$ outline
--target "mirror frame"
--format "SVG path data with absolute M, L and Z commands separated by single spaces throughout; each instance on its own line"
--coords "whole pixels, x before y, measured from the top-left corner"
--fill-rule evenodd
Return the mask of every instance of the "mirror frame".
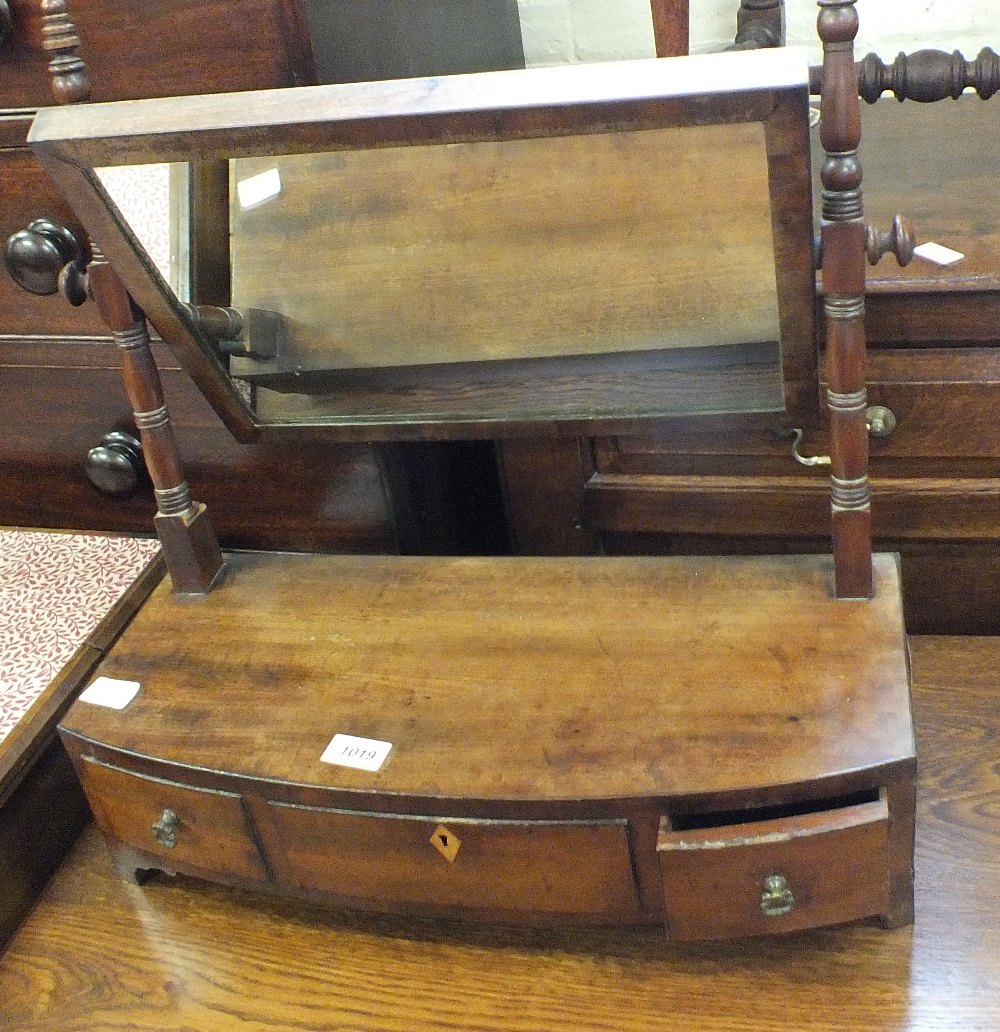
M 135 101 L 40 110 L 28 139 L 33 150 L 163 340 L 238 441 L 252 441 L 262 428 L 325 425 L 347 440 L 495 437 L 536 432 L 603 433 L 636 431 L 678 413 L 666 412 L 584 419 L 518 421 L 392 418 L 276 422 L 259 419 L 232 381 L 223 359 L 179 304 L 103 188 L 95 169 L 107 166 L 187 161 L 194 168 L 232 158 L 338 150 L 503 140 L 713 124 L 760 122 L 764 129 L 776 271 L 785 412 L 798 423 L 813 424 L 819 415 L 807 52 L 802 47 L 780 49 L 216 95 Z

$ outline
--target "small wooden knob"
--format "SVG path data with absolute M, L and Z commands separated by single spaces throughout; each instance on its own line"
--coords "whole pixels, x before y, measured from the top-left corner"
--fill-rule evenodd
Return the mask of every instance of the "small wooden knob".
M 895 254 L 899 266 L 906 266 L 912 259 L 916 242 L 915 230 L 910 220 L 901 215 L 895 215 L 889 232 L 883 232 L 870 225 L 866 226 L 866 237 L 865 250 L 869 264 L 874 265 L 887 253 Z
M 116 431 L 104 436 L 98 445 L 88 451 L 85 466 L 86 477 L 96 488 L 106 494 L 122 497 L 132 494 L 146 477 L 141 443 L 135 436 L 124 432 Z
M 13 19 L 8 0 L 0 0 L 0 47 L 4 46 L 12 39 L 13 33 Z
M 5 262 L 8 272 L 19 286 L 31 293 L 42 296 L 52 295 L 58 291 L 60 273 L 68 263 L 81 263 L 83 255 L 79 242 L 69 229 L 47 218 L 35 219 L 26 229 L 14 234 L 8 239 L 5 250 Z

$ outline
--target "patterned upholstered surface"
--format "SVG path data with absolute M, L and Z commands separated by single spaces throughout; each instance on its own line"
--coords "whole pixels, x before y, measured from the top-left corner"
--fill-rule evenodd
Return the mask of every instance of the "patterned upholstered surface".
M 157 541 L 123 537 L 0 529 L 0 742 L 4 739 L 160 549 Z

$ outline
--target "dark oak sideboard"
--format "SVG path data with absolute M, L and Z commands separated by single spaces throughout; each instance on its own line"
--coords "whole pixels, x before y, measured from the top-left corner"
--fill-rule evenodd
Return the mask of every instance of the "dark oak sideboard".
M 54 103 L 50 59 L 81 60 L 84 69 L 60 77 L 57 97 L 64 101 L 97 101 L 291 86 L 305 83 L 517 67 L 524 63 L 514 0 L 425 0 L 408 4 L 376 4 L 363 0 L 334 5 L 292 0 L 270 0 L 251 9 L 232 0 L 173 0 L 152 5 L 129 0 L 95 0 L 73 3 L 9 0 L 11 35 L 0 47 L 0 244 L 41 216 L 53 219 L 84 238 L 79 223 L 24 144 L 34 110 Z M 368 551 L 498 551 L 506 546 L 496 475 L 489 444 L 332 445 L 306 433 L 280 452 L 267 439 L 252 447 L 237 446 L 165 347 L 154 347 L 193 489 L 210 504 L 224 542 L 235 547 Z M 73 309 L 57 298 L 31 296 L 2 271 L 0 278 L 0 524 L 148 532 L 153 503 L 148 482 L 129 495 L 103 494 L 85 476 L 88 453 L 111 431 L 136 432 L 121 382 L 119 357 L 93 304 Z
M 884 228 L 898 211 L 912 218 L 920 241 L 934 240 L 966 254 L 966 260 L 945 268 L 917 258 L 904 270 L 888 260 L 869 270 L 866 309 L 870 405 L 885 405 L 897 419 L 891 435 L 870 439 L 874 525 L 878 547 L 901 552 L 906 618 L 910 632 L 995 633 L 1000 629 L 1000 427 L 1000 379 L 997 374 L 1000 339 L 1000 213 L 996 201 L 997 168 L 994 148 L 1000 105 L 973 96 L 926 106 L 886 99 L 863 109 L 866 218 Z M 759 553 L 823 549 L 827 530 L 826 479 L 823 468 L 803 468 L 791 456 L 790 419 L 763 417 L 670 420 L 641 436 L 591 436 L 560 442 L 526 439 L 497 445 L 513 548 L 523 554 Z M 801 452 L 810 457 L 829 451 L 824 426 L 806 426 Z

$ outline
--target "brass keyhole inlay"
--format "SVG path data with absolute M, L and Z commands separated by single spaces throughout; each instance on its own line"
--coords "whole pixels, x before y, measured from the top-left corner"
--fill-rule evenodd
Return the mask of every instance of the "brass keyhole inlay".
M 435 829 L 430 839 L 431 843 L 437 851 L 451 863 L 454 863 L 461 846 L 461 840 L 453 832 L 443 825 L 439 824 Z

